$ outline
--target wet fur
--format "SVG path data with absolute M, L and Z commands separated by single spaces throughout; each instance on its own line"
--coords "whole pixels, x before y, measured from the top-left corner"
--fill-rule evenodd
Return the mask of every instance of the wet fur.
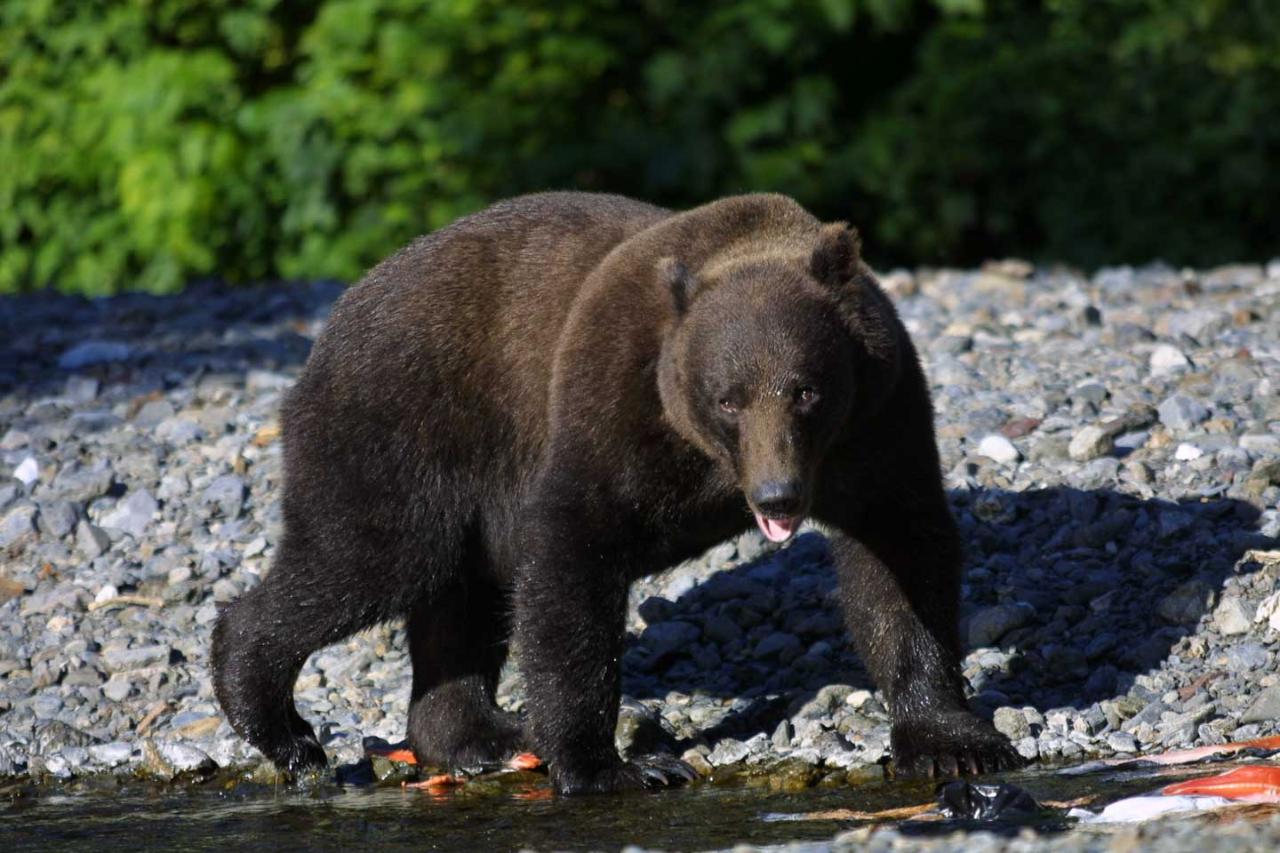
M 858 256 L 856 236 L 840 224 L 825 226 L 782 195 L 735 196 L 680 214 L 615 196 L 553 192 L 505 201 L 413 243 L 343 294 L 283 410 L 285 533 L 265 582 L 223 610 L 215 629 L 212 657 L 216 693 L 233 727 L 277 765 L 297 771 L 324 763 L 324 752 L 292 703 L 292 684 L 310 653 L 378 622 L 406 616 L 414 671 L 407 740 L 423 762 L 457 766 L 498 759 L 531 745 L 547 760 L 561 792 L 608 791 L 654 784 L 664 762 L 624 763 L 613 749 L 628 584 L 691 556 L 751 526 L 743 484 L 781 471 L 805 478 L 809 515 L 827 527 L 839 570 L 844 609 L 862 657 L 890 700 L 896 761 L 908 773 L 1015 764 L 1008 741 L 964 710 L 956 633 L 960 549 L 941 487 L 928 393 L 914 351 L 891 306 Z M 818 414 L 800 418 L 765 389 L 742 387 L 750 415 L 728 426 L 713 412 L 718 386 L 746 357 L 771 377 L 813 368 L 831 392 Z M 513 639 L 528 685 L 528 731 L 493 705 L 496 677 Z M 810 341 L 805 348 L 774 346 L 770 341 Z

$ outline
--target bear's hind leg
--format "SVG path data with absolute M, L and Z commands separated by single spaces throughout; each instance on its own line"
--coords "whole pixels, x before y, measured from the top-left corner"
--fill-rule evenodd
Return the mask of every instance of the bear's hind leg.
M 215 693 L 232 728 L 280 768 L 296 773 L 325 766 L 326 756 L 311 726 L 298 714 L 293 697 L 293 687 L 301 667 L 312 652 L 394 615 L 384 612 L 385 596 L 357 585 L 332 586 L 310 580 L 299 562 L 306 560 L 285 541 L 273 567 L 262 584 L 234 601 L 220 613 L 213 635 L 211 659 Z
M 413 671 L 407 739 L 420 763 L 450 768 L 470 767 L 504 761 L 525 748 L 525 734 L 516 716 L 501 710 L 495 704 L 496 683 L 507 652 L 510 620 L 509 605 L 504 590 L 471 576 L 430 597 L 423 597 L 410 613 L 407 628 Z

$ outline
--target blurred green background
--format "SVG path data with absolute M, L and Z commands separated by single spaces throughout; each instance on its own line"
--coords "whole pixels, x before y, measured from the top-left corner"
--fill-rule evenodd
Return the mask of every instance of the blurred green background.
M 968 263 L 1004 254 L 1090 266 L 1158 259 L 1201 266 L 1280 254 L 1280 4 L 1272 0 L 735 0 L 702 3 L 676 0 L 322 0 L 0 0 L 0 293 L 55 288 L 94 295 L 133 289 L 174 292 L 193 279 L 354 278 L 405 241 L 497 198 L 546 187 L 614 191 L 682 207 L 734 192 L 771 189 L 794 195 L 824 218 L 849 218 L 861 227 L 874 264 Z

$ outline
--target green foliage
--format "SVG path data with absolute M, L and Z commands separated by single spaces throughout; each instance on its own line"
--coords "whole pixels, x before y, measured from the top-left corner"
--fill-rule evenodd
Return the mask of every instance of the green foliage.
M 1162 257 L 1181 263 L 1274 254 L 1280 185 L 1280 13 L 1270 0 L 741 0 L 705 4 L 663 0 L 108 0 L 0 0 L 0 293 L 50 286 L 91 295 L 140 288 L 163 293 L 204 275 L 246 281 L 276 277 L 351 278 L 407 240 L 501 196 L 563 187 L 622 192 L 680 206 L 747 189 L 794 194 L 822 215 L 857 221 L 876 260 L 968 262 L 989 254 L 1014 253 L 1090 264 Z

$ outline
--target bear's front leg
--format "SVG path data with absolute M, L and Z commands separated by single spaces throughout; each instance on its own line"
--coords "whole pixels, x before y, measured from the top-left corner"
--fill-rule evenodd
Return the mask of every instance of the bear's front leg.
M 970 712 L 964 699 L 956 621 L 959 595 L 960 551 L 954 523 L 941 496 L 927 509 L 879 502 L 844 529 L 833 531 L 829 538 L 838 573 L 844 615 L 863 661 L 886 696 L 892 720 L 891 741 L 892 771 L 901 776 L 922 776 L 974 774 L 1021 766 L 1025 763 L 1005 737 Z
M 530 731 L 536 750 L 549 766 L 553 787 L 561 794 L 598 793 L 665 787 L 692 780 L 696 774 L 687 764 L 671 756 L 657 755 L 623 761 L 613 746 L 621 693 L 620 663 L 623 647 L 630 558 L 626 551 L 638 547 L 620 539 L 618 533 L 592 524 L 592 513 L 565 506 L 554 510 L 543 508 L 529 514 L 521 540 L 526 555 L 516 580 L 514 638 L 526 684 Z

